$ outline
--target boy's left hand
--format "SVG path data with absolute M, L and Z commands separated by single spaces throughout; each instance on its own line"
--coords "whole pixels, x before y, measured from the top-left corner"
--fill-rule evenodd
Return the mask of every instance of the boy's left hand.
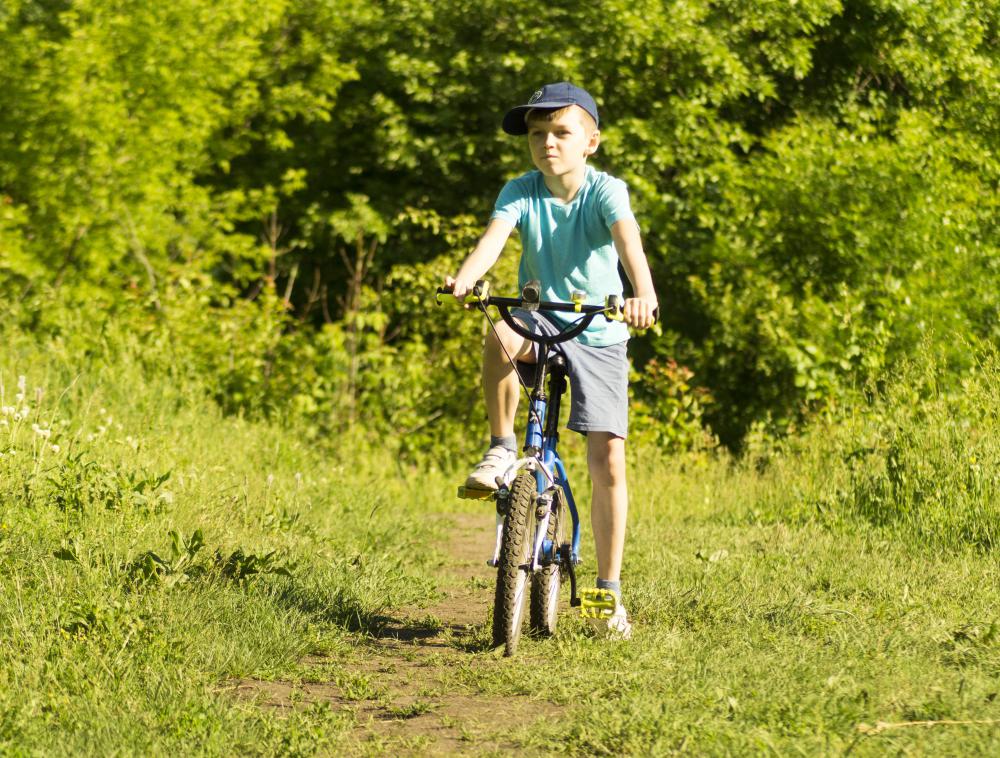
M 641 297 L 625 299 L 623 310 L 623 315 L 626 323 L 631 326 L 641 329 L 646 329 L 653 325 L 656 319 L 654 313 L 657 308 L 657 302 L 655 298 Z

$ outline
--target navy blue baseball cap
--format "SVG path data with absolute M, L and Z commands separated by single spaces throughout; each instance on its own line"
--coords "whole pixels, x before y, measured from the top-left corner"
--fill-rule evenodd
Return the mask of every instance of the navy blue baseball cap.
M 598 110 L 595 102 L 591 95 L 583 89 L 568 82 L 561 82 L 545 85 L 531 96 L 526 104 L 514 107 L 505 114 L 502 123 L 502 127 L 505 132 L 512 135 L 523 135 L 527 133 L 527 126 L 525 122 L 525 116 L 528 111 L 534 109 L 558 109 L 573 105 L 577 105 L 585 110 L 594 119 L 595 124 L 599 124 Z

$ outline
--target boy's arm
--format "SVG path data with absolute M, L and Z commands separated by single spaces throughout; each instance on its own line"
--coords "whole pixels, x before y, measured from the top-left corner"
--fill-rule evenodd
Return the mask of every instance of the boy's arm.
M 453 293 L 456 298 L 461 299 L 474 287 L 476 281 L 483 277 L 497 260 L 513 228 L 509 222 L 499 218 L 493 218 L 475 248 L 465 260 L 454 277 L 449 276 L 445 277 L 445 285 L 453 287 Z
M 647 328 L 653 324 L 654 318 L 653 314 L 658 304 L 648 263 L 643 249 L 638 227 L 634 220 L 630 218 L 619 220 L 611 226 L 611 234 L 622 265 L 633 287 L 634 297 L 625 300 L 623 311 L 626 323 L 639 328 Z

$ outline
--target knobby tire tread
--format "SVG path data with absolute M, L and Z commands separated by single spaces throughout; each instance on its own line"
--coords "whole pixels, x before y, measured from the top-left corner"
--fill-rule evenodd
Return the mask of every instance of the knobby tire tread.
M 527 561 L 526 553 L 530 552 L 530 538 L 528 526 L 533 517 L 533 510 L 536 488 L 535 478 L 529 472 L 522 472 L 516 478 L 511 488 L 509 504 L 505 518 L 500 552 L 493 617 L 493 641 L 495 648 L 503 645 L 507 656 L 513 655 L 520 639 L 523 607 L 518 609 L 516 601 L 518 579 L 526 573 L 519 567 Z

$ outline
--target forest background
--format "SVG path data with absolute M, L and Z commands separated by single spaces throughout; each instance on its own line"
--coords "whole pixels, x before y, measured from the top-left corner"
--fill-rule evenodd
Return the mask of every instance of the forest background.
M 0 7 L 0 287 L 4 323 L 46 340 L 57 335 L 81 352 L 109 350 L 110 326 L 137 339 L 151 368 L 201 382 L 226 412 L 308 419 L 316 435 L 358 431 L 392 438 L 406 457 L 470 450 L 466 422 L 480 415 L 477 370 L 480 323 L 450 309 L 432 308 L 431 291 L 473 245 L 503 181 L 530 168 L 524 144 L 501 133 L 498 117 L 544 82 L 568 79 L 590 88 L 602 109 L 603 143 L 592 164 L 628 181 L 662 303 L 663 329 L 633 344 L 635 425 L 668 451 L 707 444 L 703 430 L 737 450 L 751 431 L 782 437 L 817 416 L 853 409 L 919 346 L 943 363 L 951 385 L 976 364 L 976 347 L 998 337 L 998 180 L 1000 176 L 1000 10 L 994 0 L 851 0 L 550 3 L 316 0 L 219 3 L 185 0 L 165 6 L 103 0 L 6 0 Z M 497 285 L 510 284 L 516 241 L 497 275 Z

